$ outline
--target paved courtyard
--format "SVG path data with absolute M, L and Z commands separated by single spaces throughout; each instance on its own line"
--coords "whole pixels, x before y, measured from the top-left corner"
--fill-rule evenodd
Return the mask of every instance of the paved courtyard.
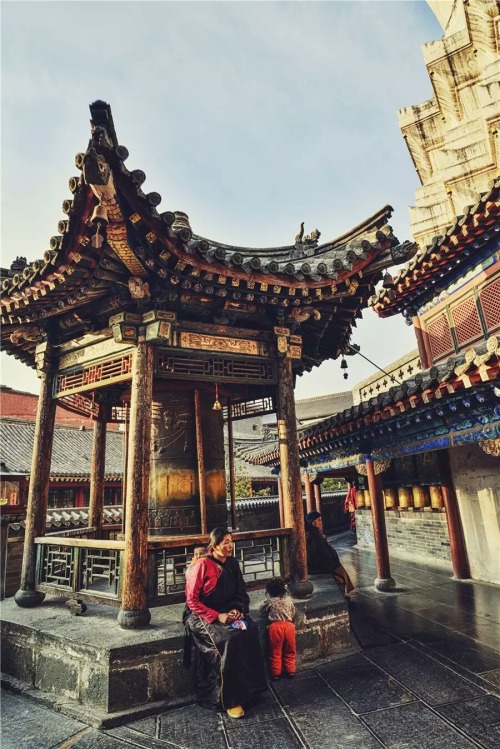
M 108 730 L 97 730 L 33 702 L 30 698 L 2 691 L 2 749 L 160 749 L 292 749 L 300 747 L 308 749 L 466 749 L 470 747 L 500 748 L 500 587 L 482 583 L 456 582 L 440 568 L 394 559 L 391 566 L 398 588 L 393 594 L 377 593 L 371 586 L 376 575 L 373 553 L 353 548 L 353 534 L 347 533 L 332 539 L 345 565 L 352 571 L 357 590 L 349 604 L 353 633 L 363 652 L 297 674 L 295 680 L 273 681 L 266 696 L 248 708 L 246 717 L 239 721 L 189 705 Z

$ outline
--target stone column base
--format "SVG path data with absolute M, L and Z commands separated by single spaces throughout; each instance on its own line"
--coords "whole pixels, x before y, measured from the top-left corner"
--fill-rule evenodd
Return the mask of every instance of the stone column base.
M 147 607 L 140 610 L 126 610 L 120 609 L 118 614 L 117 621 L 120 627 L 127 629 L 135 629 L 144 627 L 150 624 L 151 614 Z
M 396 585 L 395 581 L 392 577 L 390 578 L 376 578 L 374 582 L 374 586 L 377 590 L 382 591 L 391 591 L 395 589 Z
M 308 598 L 312 595 L 314 587 L 310 581 L 306 581 L 300 582 L 292 582 L 288 584 L 288 588 L 292 596 L 295 598 L 303 599 Z
M 26 590 L 20 589 L 15 593 L 14 599 L 17 605 L 24 608 L 32 608 L 37 606 L 41 604 L 45 598 L 45 593 L 38 591 L 30 590 Z

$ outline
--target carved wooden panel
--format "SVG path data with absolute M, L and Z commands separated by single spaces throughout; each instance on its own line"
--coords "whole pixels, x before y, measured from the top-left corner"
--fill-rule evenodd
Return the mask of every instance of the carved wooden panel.
M 156 355 L 156 373 L 161 376 L 178 379 L 201 380 L 228 382 L 239 382 L 272 383 L 276 382 L 275 362 L 268 360 L 243 358 L 236 359 L 203 355 L 195 355 L 159 350 Z
M 86 391 L 131 379 L 132 361 L 132 351 L 122 356 L 80 367 L 71 371 L 60 373 L 55 377 L 54 397 L 58 398 L 73 393 Z

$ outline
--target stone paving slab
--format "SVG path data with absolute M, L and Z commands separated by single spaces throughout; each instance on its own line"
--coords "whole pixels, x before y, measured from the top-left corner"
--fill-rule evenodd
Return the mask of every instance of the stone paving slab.
M 376 667 L 365 658 L 363 663 L 348 658 L 338 664 L 329 664 L 318 668 L 319 672 L 331 687 L 354 712 L 358 714 L 378 709 L 382 709 L 408 703 L 416 699 L 413 695 L 397 683 L 393 678 Z
M 428 704 L 437 705 L 457 700 L 463 700 L 481 695 L 481 690 L 462 678 L 454 671 L 438 662 L 424 653 L 405 644 L 399 644 L 370 651 L 369 657 L 373 662 Z
M 443 721 L 432 711 L 421 703 L 414 703 L 405 706 L 392 709 L 389 713 L 385 711 L 377 712 L 365 715 L 363 719 L 374 732 L 386 749 L 459 749 L 471 749 L 476 745 Z
M 440 707 L 436 710 L 455 725 L 489 749 L 498 749 L 500 745 L 500 700 L 492 696 L 487 696 L 474 700 L 470 700 L 465 704 L 453 704 Z
M 1 749 L 50 749 L 84 730 L 88 730 L 86 725 L 46 709 L 21 696 L 2 691 L 1 700 L 2 719 L 1 724 Z
M 311 749 L 380 749 L 380 744 L 374 737 L 370 731 L 339 698 L 332 693 L 332 700 L 319 703 L 303 703 L 290 708 L 290 716 L 302 738 L 305 746 Z

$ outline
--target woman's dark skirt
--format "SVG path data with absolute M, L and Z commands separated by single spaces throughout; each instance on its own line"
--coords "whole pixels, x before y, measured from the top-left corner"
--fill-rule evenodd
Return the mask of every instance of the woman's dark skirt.
M 191 612 L 185 623 L 191 634 L 197 649 L 196 660 L 197 699 L 200 706 L 215 710 L 228 709 L 235 706 L 244 704 L 257 694 L 267 689 L 267 682 L 257 626 L 248 616 L 244 619 L 249 623 L 247 630 L 236 629 L 217 621 L 211 624 Z

